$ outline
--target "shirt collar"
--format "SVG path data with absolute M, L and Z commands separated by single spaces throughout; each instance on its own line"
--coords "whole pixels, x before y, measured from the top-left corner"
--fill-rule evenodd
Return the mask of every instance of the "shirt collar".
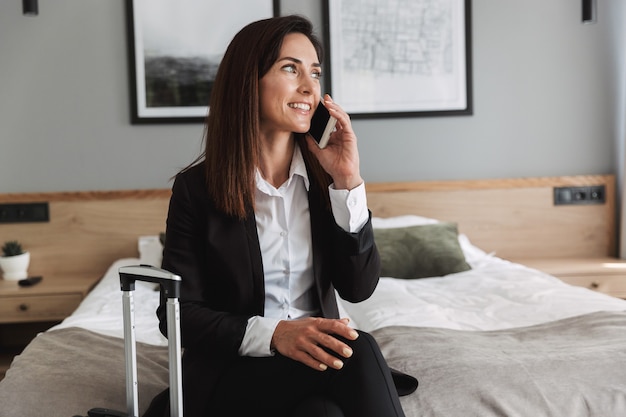
M 296 145 L 293 152 L 287 184 L 291 182 L 296 175 L 302 177 L 306 190 L 309 191 L 310 184 L 303 156 L 298 145 Z M 257 189 L 267 194 L 270 194 L 270 186 L 262 176 L 258 167 L 256 170 L 256 185 Z
M 298 175 L 302 177 L 304 181 L 305 187 L 308 192 L 310 184 L 306 167 L 303 156 L 301 152 L 300 147 L 296 144 L 294 151 L 290 168 L 290 181 L 293 175 Z

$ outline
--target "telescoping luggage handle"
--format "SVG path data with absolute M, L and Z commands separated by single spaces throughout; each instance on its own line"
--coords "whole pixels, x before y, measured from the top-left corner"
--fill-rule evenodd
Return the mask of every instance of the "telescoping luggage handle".
M 123 293 L 123 308 L 124 317 L 130 318 L 130 323 L 125 323 L 124 330 L 127 404 L 128 416 L 139 417 L 137 388 L 138 384 L 137 377 L 136 347 L 133 292 L 135 288 L 135 281 L 145 281 L 160 284 L 161 292 L 167 299 L 166 307 L 167 321 L 167 333 L 169 348 L 169 375 L 170 397 L 170 417 L 183 417 L 182 402 L 181 336 L 180 325 L 180 313 L 179 302 L 181 277 L 163 269 L 147 265 L 121 267 L 119 271 L 121 289 Z

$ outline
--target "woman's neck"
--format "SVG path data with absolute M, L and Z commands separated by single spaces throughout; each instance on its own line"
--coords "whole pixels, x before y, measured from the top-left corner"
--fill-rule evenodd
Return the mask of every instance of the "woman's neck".
M 265 139 L 261 141 L 261 152 L 259 164 L 259 169 L 264 179 L 275 187 L 278 188 L 288 180 L 293 153 L 296 145 L 292 135 L 288 138 L 270 139 Z

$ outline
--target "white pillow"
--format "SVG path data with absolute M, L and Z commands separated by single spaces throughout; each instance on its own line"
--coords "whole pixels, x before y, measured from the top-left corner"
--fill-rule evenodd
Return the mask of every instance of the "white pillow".
M 157 267 L 161 267 L 163 247 L 158 236 L 140 236 L 138 240 L 138 247 L 140 258 L 140 263 L 144 265 L 148 265 Z
M 372 225 L 375 229 L 408 227 L 413 226 L 431 224 L 437 223 L 440 221 L 435 219 L 414 215 L 401 215 L 403 216 L 387 217 L 389 218 L 372 217 Z

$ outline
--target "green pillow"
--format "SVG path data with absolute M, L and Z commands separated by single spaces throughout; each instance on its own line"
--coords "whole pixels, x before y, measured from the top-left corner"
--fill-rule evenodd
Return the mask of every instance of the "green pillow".
M 439 223 L 399 228 L 374 229 L 375 240 L 381 259 L 381 276 L 408 279 L 442 276 L 471 269 L 466 260 L 458 240 L 458 230 L 456 223 L 441 222 Z

